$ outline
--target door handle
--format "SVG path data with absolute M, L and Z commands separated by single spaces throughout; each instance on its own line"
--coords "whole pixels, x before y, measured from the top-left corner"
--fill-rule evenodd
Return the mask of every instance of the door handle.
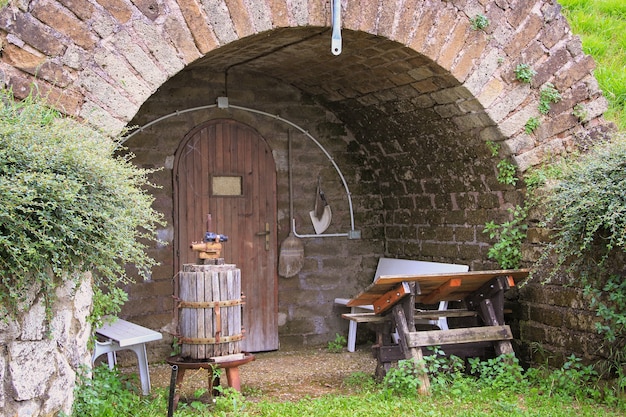
M 271 232 L 270 231 L 270 225 L 266 221 L 265 226 L 265 230 L 260 232 L 256 232 L 256 236 L 265 236 L 265 250 L 268 251 L 270 250 L 270 236 Z

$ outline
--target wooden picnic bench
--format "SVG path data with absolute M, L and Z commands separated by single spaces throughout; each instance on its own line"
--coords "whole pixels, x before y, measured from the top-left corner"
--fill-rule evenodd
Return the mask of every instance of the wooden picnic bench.
M 509 326 L 504 323 L 504 292 L 515 285 L 515 281 L 527 277 L 529 272 L 526 268 L 519 270 L 503 270 L 439 273 L 411 275 L 394 275 L 380 276 L 362 292 L 348 302 L 346 306 L 373 305 L 375 310 L 371 313 L 343 314 L 344 318 L 361 323 L 373 323 L 376 329 L 377 339 L 373 348 L 377 361 L 377 376 L 382 378 L 395 360 L 412 358 L 419 361 L 423 358 L 422 348 L 430 346 L 472 344 L 488 342 L 493 343 L 496 354 L 514 353 L 510 341 L 513 337 Z M 415 320 L 442 317 L 463 317 L 478 316 L 485 325 L 442 330 L 416 331 Z M 443 301 L 460 301 L 464 301 L 467 309 L 435 310 L 415 310 L 415 304 L 433 304 Z M 420 392 L 426 393 L 429 389 L 429 378 L 425 373 L 421 379 Z M 394 328 L 397 332 L 397 342 L 390 336 Z
M 112 370 L 116 362 L 115 352 L 122 350 L 132 350 L 137 356 L 142 391 L 144 395 L 149 395 L 150 391 L 150 378 L 145 343 L 162 339 L 162 334 L 152 330 L 124 320 L 117 318 L 114 321 L 105 323 L 103 326 L 96 330 L 96 335 L 105 340 L 102 341 L 96 340 L 92 360 L 92 364 L 101 355 L 106 353 L 109 367 Z

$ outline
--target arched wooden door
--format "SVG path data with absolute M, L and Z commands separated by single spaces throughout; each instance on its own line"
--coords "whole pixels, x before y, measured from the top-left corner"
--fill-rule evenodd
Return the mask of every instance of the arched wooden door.
M 224 243 L 222 255 L 226 263 L 235 264 L 241 270 L 243 294 L 246 298 L 243 313 L 245 336 L 242 347 L 245 351 L 254 352 L 278 349 L 278 335 L 276 211 L 276 170 L 272 153 L 264 139 L 255 130 L 244 124 L 231 120 L 219 119 L 202 124 L 189 133 L 182 141 L 177 153 L 175 169 L 175 267 L 178 272 L 184 263 L 197 263 L 197 254 L 190 250 L 189 246 L 192 241 L 201 241 L 206 231 L 206 220 L 209 213 L 212 218 L 212 232 L 228 236 L 228 241 Z

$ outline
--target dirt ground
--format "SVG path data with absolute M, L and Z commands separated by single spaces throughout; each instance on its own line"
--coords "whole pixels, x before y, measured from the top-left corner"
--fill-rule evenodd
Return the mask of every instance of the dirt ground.
M 284 350 L 255 354 L 255 360 L 240 367 L 242 393 L 250 400 L 269 399 L 281 401 L 292 401 L 307 397 L 315 398 L 327 394 L 348 391 L 343 380 L 358 371 L 374 376 L 376 362 L 371 353 L 370 347 L 365 346 L 354 352 L 330 353 L 326 347 L 316 347 Z M 187 370 L 180 391 L 182 397 L 190 397 L 194 391 L 200 388 L 206 388 L 209 374 L 207 370 Z M 150 364 L 150 372 L 152 387 L 169 387 L 171 376 L 171 367 L 166 363 Z M 227 379 L 223 375 L 221 384 L 227 387 Z

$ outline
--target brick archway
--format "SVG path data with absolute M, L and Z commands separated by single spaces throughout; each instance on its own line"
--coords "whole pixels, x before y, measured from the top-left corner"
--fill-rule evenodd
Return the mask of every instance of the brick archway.
M 108 1 L 78 2 L 70 0 L 40 0 L 13 3 L 0 13 L 0 25 L 4 47 L 0 68 L 6 85 L 11 86 L 17 96 L 26 96 L 35 81 L 39 91 L 66 113 L 87 119 L 94 125 L 112 133 L 119 133 L 147 99 L 167 80 L 203 56 L 240 39 L 290 27 L 309 27 L 322 34 L 330 24 L 330 3 L 321 1 L 295 2 L 274 1 L 245 3 L 228 1 L 216 2 L 193 0 L 165 1 Z M 479 106 L 490 120 L 478 123 L 496 125 L 498 133 L 484 132 L 498 140 L 506 139 L 507 148 L 522 170 L 537 163 L 546 152 L 560 152 L 569 147 L 574 136 L 601 123 L 600 117 L 606 107 L 591 73 L 595 64 L 582 52 L 579 40 L 573 36 L 555 0 L 492 2 L 484 6 L 476 1 L 350 1 L 343 4 L 343 29 L 393 40 L 432 60 L 431 73 L 401 68 L 396 76 L 413 78 L 412 82 L 426 84 L 436 71 L 448 72 L 458 83 L 455 92 L 435 83 L 431 88 L 440 92 L 444 104 L 455 103 L 469 94 L 477 100 L 471 107 L 453 110 L 465 116 L 463 123 L 474 117 Z M 549 80 L 565 96 L 543 128 L 540 141 L 523 133 L 523 125 L 535 111 L 537 96 L 536 88 Z M 518 63 L 528 63 L 538 72 L 531 86 L 515 81 L 513 70 Z M 584 127 L 578 126 L 570 111 L 577 102 L 586 105 L 588 118 Z M 483 30 L 472 30 L 471 19 L 478 15 L 485 15 L 491 23 Z M 332 86 L 322 87 L 323 92 L 342 94 Z M 334 58 L 327 52 L 329 61 Z

